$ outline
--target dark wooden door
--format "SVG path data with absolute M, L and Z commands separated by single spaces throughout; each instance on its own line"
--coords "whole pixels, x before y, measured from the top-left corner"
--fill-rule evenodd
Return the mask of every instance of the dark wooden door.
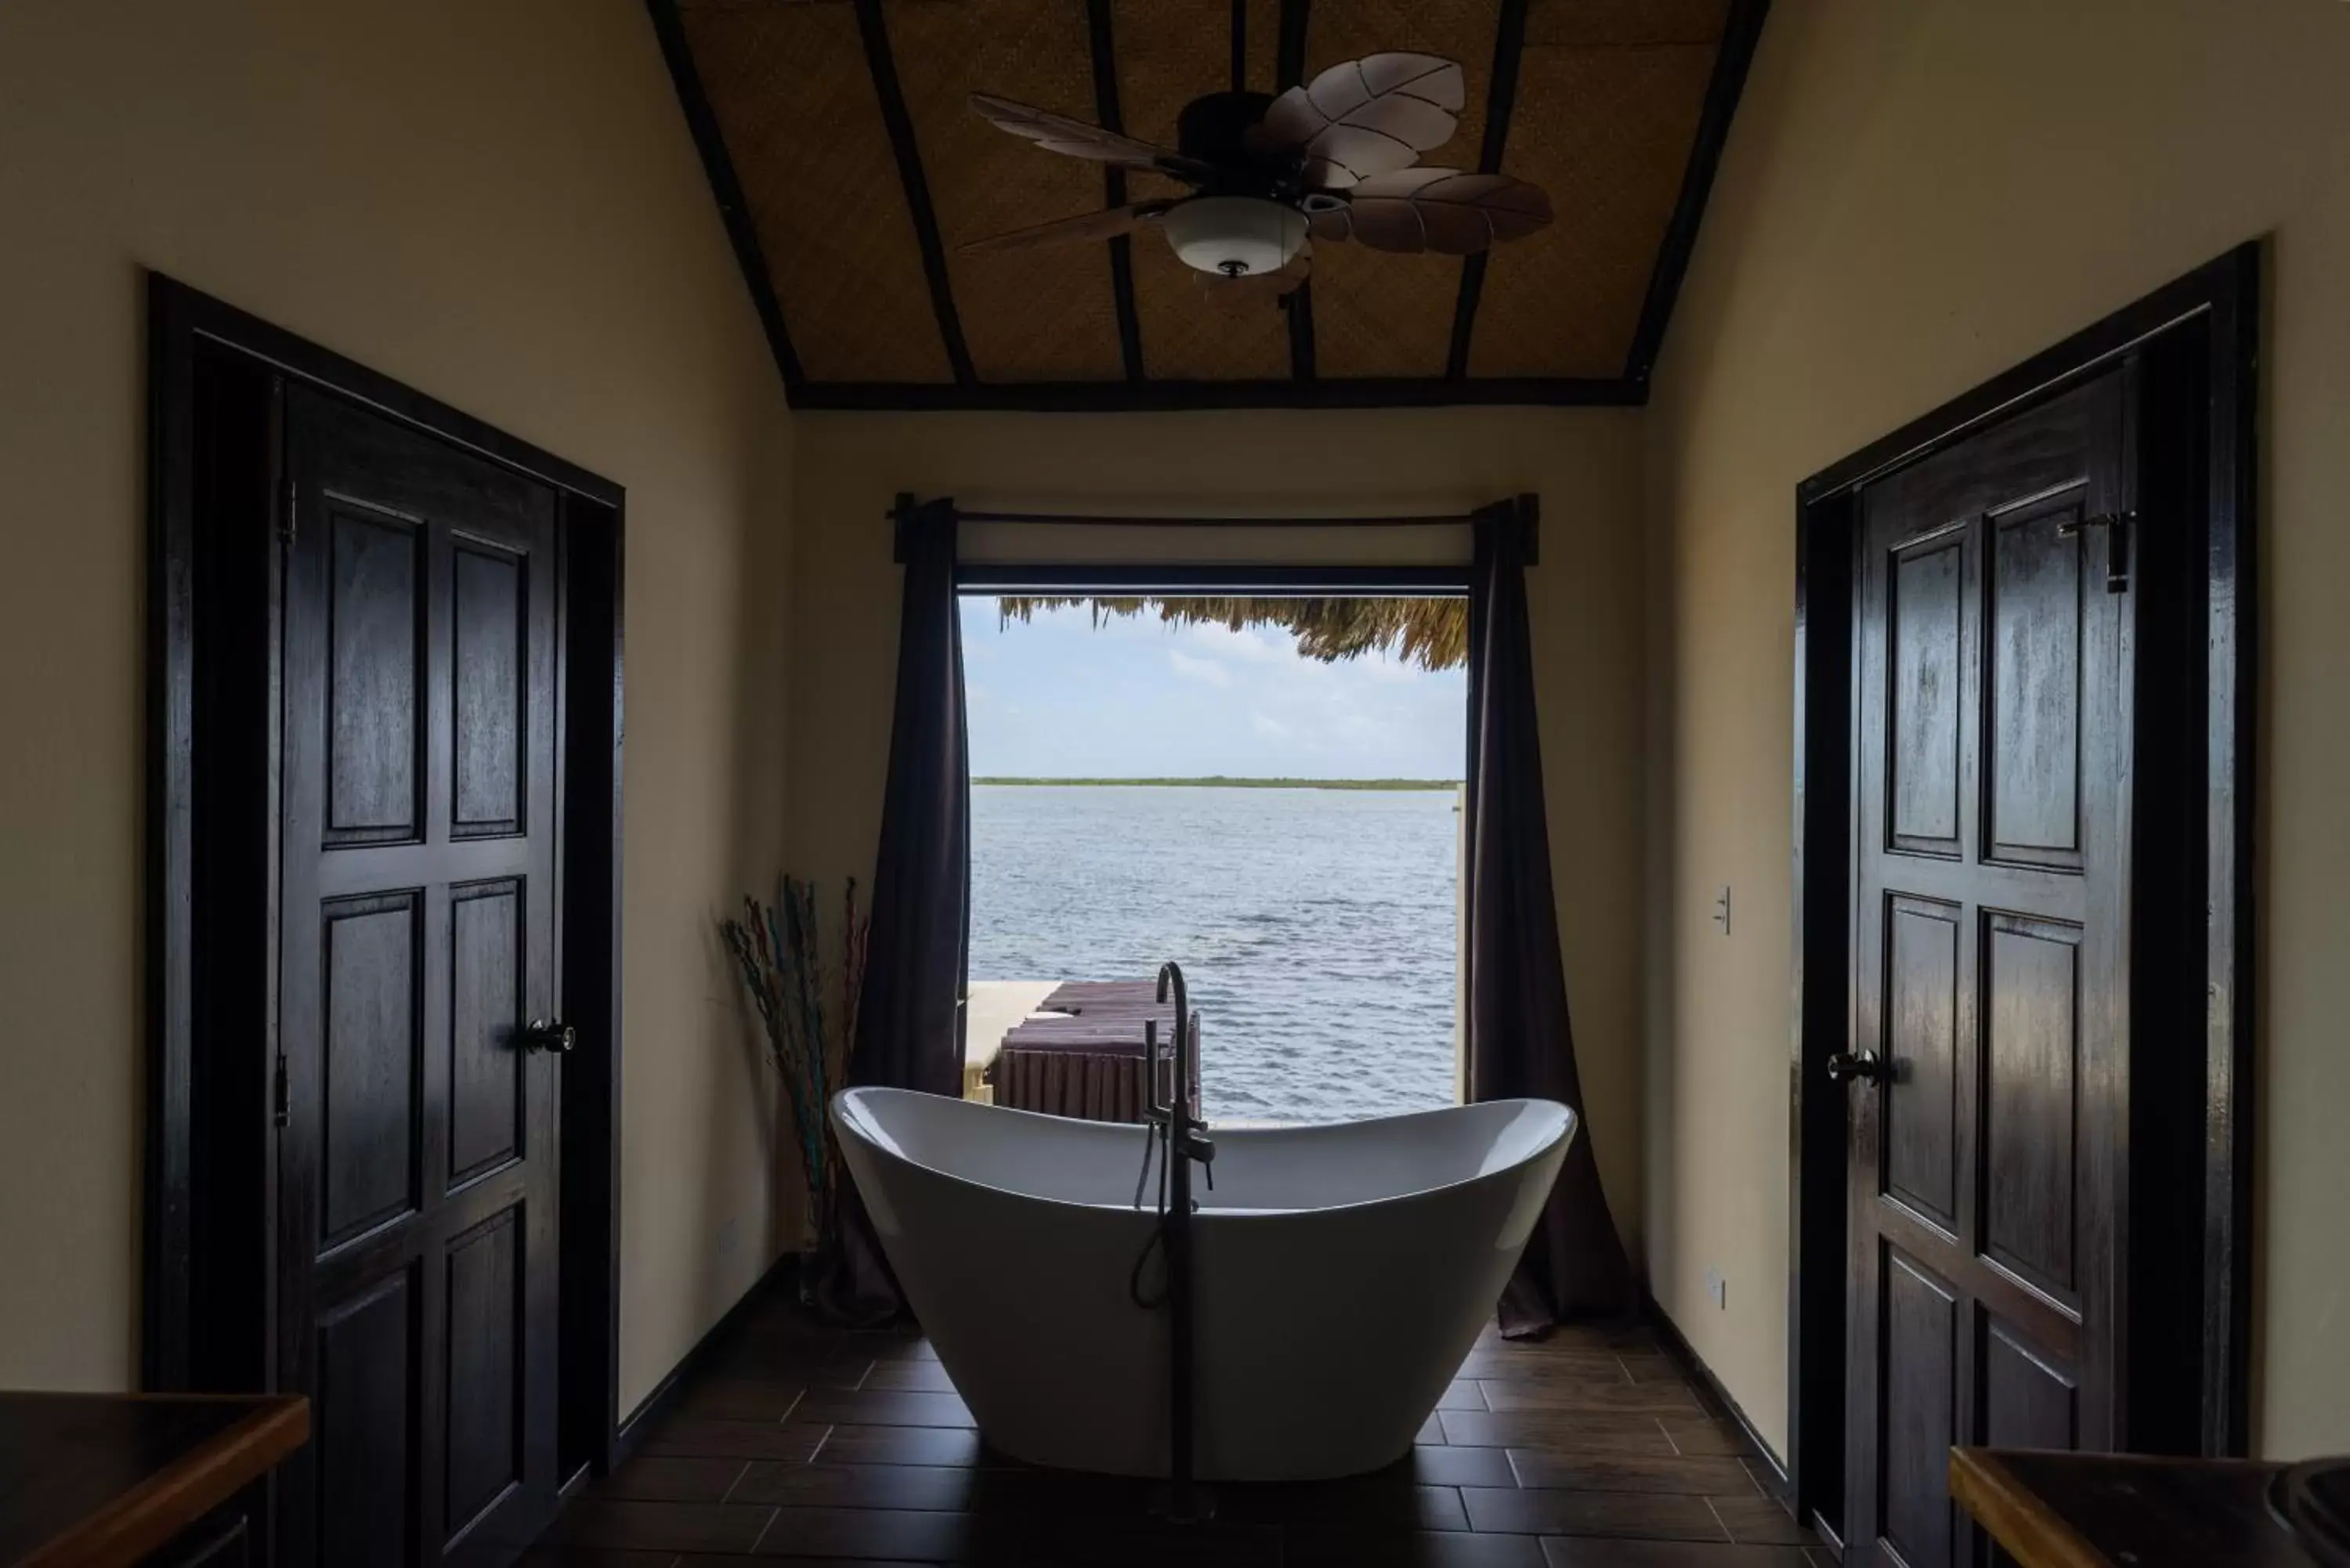
M 544 1523 L 555 1503 L 556 1058 L 525 1047 L 525 1026 L 555 1006 L 556 730 L 555 497 L 547 488 L 352 404 L 297 387 L 286 396 L 285 451 L 291 492 L 283 593 L 278 1269 L 280 1387 L 313 1397 L 315 1436 L 281 1484 L 280 1563 L 345 1568 L 504 1561 Z
M 1950 1501 L 1944 1476 L 1952 1444 L 2109 1448 L 2121 1429 L 2120 1337 L 2128 1078 L 2131 606 L 2126 579 L 2126 373 L 2118 370 L 1865 489 L 1857 564 L 1852 1048 L 1835 1066 L 1851 1084 L 1846 1536 L 1851 1562 L 1939 1568 L 1976 1560 L 1979 1547 Z

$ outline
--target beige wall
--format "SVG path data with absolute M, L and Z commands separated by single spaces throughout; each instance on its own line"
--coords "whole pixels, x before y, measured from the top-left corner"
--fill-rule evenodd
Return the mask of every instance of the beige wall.
M 713 911 L 775 865 L 783 818 L 782 680 L 790 437 L 782 396 L 637 0 L 421 0 L 365 6 L 293 0 L 106 0 L 0 8 L 0 532 L 8 563 L 0 583 L 0 1386 L 130 1386 L 136 1376 L 141 1085 L 143 377 L 140 267 L 161 268 L 619 482 L 629 489 L 624 1240 L 621 1402 L 642 1397 L 778 1247 L 757 1078 L 709 930 Z
M 1542 494 L 1541 563 L 1529 576 L 1562 940 L 1596 1155 L 1618 1223 L 1637 1247 L 1640 1222 L 1640 628 L 1637 414 L 1613 410 L 1453 410 L 1438 411 L 1199 413 L 1148 415 L 891 415 L 808 413 L 797 416 L 791 864 L 802 872 L 869 877 L 888 753 L 899 587 L 885 513 L 896 491 L 953 494 L 969 508 L 1295 514 L 1458 510 L 1523 490 Z M 1465 559 L 1465 530 L 1217 535 L 1226 558 Z M 1200 533 L 988 529 L 972 552 L 1023 559 L 1197 558 Z
M 1648 414 L 1646 500 L 1652 542 L 1653 773 L 1662 782 L 1652 847 L 1664 896 L 1653 917 L 1648 1247 L 1655 1288 L 1701 1354 L 1774 1441 L 1784 1428 L 1793 490 L 1803 477 L 2247 237 L 2275 236 L 2264 386 L 2262 831 L 2257 1445 L 2275 1457 L 2350 1448 L 2350 1138 L 2343 886 L 2350 882 L 2350 815 L 2344 809 L 2350 628 L 2338 598 L 2350 572 L 2350 6 L 2326 0 L 2099 0 L 2054 7 L 2033 0 L 1780 0 L 1766 29 Z M 1708 925 L 1711 897 L 1729 882 L 1742 917 L 1727 942 Z M 1700 1283 L 1710 1266 L 1729 1278 L 1728 1309 L 1714 1309 Z

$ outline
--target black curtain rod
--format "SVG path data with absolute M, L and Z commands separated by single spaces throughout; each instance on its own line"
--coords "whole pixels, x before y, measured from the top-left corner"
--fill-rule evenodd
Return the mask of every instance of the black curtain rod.
M 1527 564 L 1534 564 L 1540 498 L 1529 493 L 1512 496 L 1464 513 L 1347 516 L 1147 516 L 1117 514 L 972 511 L 956 508 L 951 497 L 942 496 L 919 502 L 910 493 L 900 493 L 888 515 L 900 531 L 910 518 L 922 514 L 944 514 L 962 523 L 1142 527 L 1284 528 L 1430 526 L 1470 524 L 1486 517 L 1515 515 L 1527 529 Z
M 1474 514 L 1454 514 L 1368 516 L 1165 516 L 1110 515 L 956 511 L 956 516 L 961 522 L 1035 524 L 1078 524 L 1100 526 L 1280 527 L 1389 526 L 1467 524 L 1476 520 Z

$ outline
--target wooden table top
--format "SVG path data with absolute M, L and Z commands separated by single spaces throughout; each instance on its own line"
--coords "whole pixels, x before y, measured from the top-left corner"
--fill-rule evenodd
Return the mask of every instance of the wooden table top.
M 0 1392 L 0 1564 L 11 1568 L 86 1568 L 137 1563 L 264 1474 L 309 1437 L 308 1401 L 293 1397 L 121 1396 Z
M 1949 1469 L 1951 1496 L 2025 1568 L 2311 1568 L 2315 1562 L 2270 1512 L 2266 1490 L 2282 1465 L 2247 1461 L 1960 1448 L 1952 1452 Z

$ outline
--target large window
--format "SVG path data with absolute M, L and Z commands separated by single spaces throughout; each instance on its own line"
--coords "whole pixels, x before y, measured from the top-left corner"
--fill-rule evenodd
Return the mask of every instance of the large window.
M 1009 1028 L 1063 982 L 1149 979 L 1167 958 L 1183 963 L 1203 1025 L 1202 1097 L 1211 1118 L 1223 1124 L 1339 1120 L 1444 1106 L 1456 1098 L 1459 795 L 1464 730 L 1459 599 L 1315 601 L 1311 616 L 1282 604 L 1196 600 L 1016 603 L 975 595 L 963 600 L 972 788 L 972 1054 L 984 1060 Z

